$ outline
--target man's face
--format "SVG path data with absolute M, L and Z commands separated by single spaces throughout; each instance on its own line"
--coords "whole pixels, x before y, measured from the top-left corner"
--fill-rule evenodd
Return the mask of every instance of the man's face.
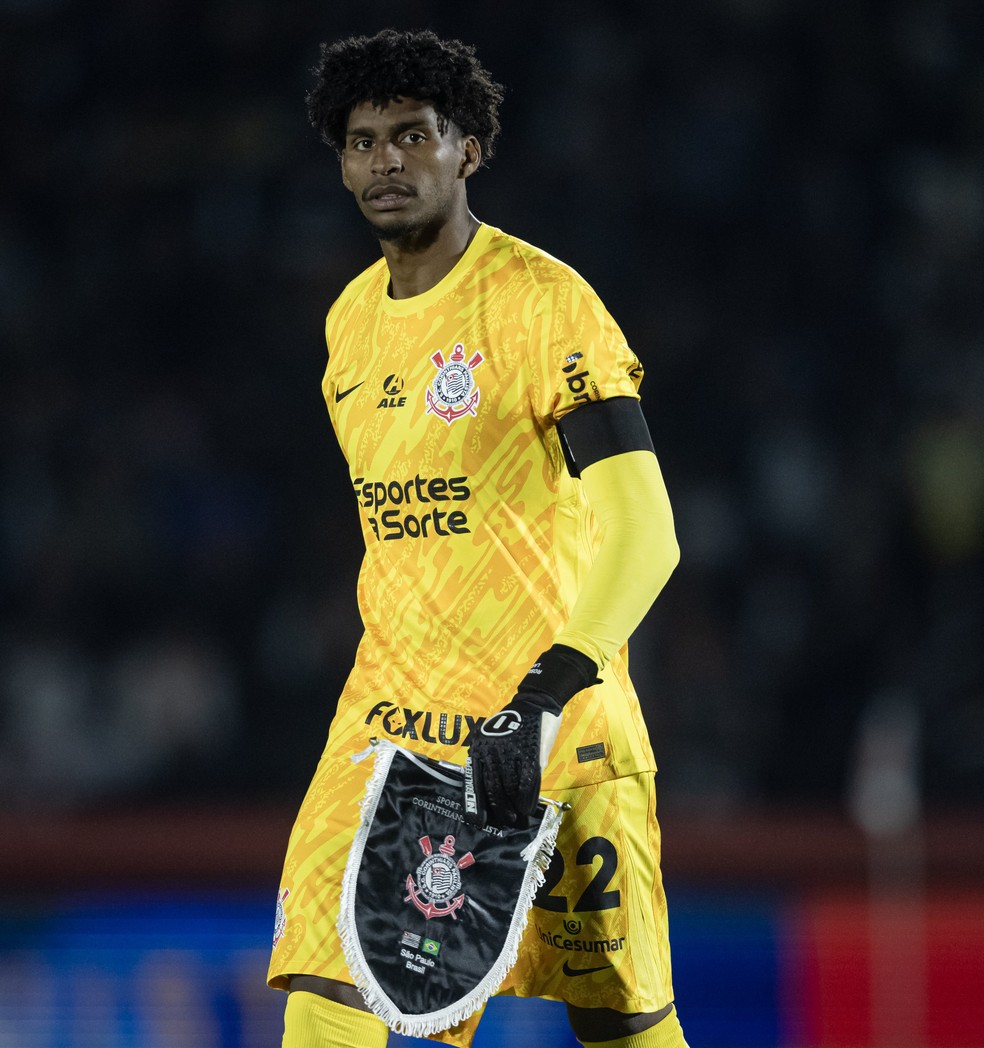
M 445 124 L 442 133 L 439 118 L 431 104 L 413 99 L 398 99 L 379 109 L 366 102 L 354 108 L 348 120 L 345 146 L 341 158 L 343 182 L 354 195 L 359 207 L 381 241 L 416 241 L 432 238 L 465 201 L 465 179 L 480 165 L 480 146 L 474 137 L 461 134 L 453 124 Z

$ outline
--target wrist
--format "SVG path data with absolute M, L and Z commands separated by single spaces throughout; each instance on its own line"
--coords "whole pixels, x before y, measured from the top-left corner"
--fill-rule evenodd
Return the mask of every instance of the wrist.
M 537 659 L 517 688 L 518 696 L 534 696 L 546 698 L 559 714 L 563 707 L 572 697 L 585 688 L 599 683 L 597 666 L 592 659 L 578 650 L 563 644 L 554 644 Z

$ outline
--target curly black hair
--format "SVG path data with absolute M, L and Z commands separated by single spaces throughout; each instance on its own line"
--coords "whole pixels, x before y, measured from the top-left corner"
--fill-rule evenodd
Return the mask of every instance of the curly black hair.
M 317 81 L 307 96 L 309 119 L 324 141 L 340 152 L 344 149 L 347 121 L 353 109 L 364 102 L 381 107 L 396 99 L 408 98 L 430 102 L 446 127 L 448 120 L 464 133 L 475 136 L 481 144 L 483 163 L 491 158 L 500 128 L 498 113 L 504 87 L 494 81 L 475 56 L 475 48 L 455 39 L 443 40 L 430 31 L 401 31 L 386 29 L 372 37 L 356 36 L 321 45 L 319 63 L 313 70 Z

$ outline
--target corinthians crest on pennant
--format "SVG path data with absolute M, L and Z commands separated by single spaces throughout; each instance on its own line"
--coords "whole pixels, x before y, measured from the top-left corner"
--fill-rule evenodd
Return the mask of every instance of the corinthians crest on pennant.
M 424 860 L 417 868 L 417 885 L 412 875 L 408 875 L 406 885 L 409 894 L 405 897 L 405 901 L 410 901 L 428 918 L 450 916 L 456 919 L 455 911 L 464 903 L 465 894 L 458 894 L 462 884 L 460 871 L 472 865 L 476 861 L 470 851 L 455 861 L 455 836 L 447 835 L 437 854 L 433 854 L 433 847 L 429 836 L 421 837 L 418 842 L 425 856 Z
M 529 828 L 470 827 L 463 822 L 464 768 L 422 756 L 383 739 L 353 760 L 373 755 L 373 770 L 367 781 L 360 819 L 344 872 L 338 927 L 347 967 L 369 1008 L 395 1032 L 420 1038 L 450 1028 L 473 1014 L 497 991 L 516 959 L 528 914 L 553 852 L 563 807 L 541 798 Z
M 445 360 L 443 353 L 439 350 L 432 354 L 431 361 L 439 371 L 426 391 L 427 413 L 433 413 L 442 418 L 450 425 L 455 420 L 469 414 L 474 416 L 480 399 L 480 391 L 471 372 L 485 359 L 477 350 L 466 362 L 464 344 L 459 342 L 455 344 L 449 359 Z

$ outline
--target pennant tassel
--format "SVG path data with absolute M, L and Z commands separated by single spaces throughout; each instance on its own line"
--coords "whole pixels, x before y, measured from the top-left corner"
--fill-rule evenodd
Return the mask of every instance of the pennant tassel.
M 367 781 L 365 791 L 360 803 L 360 824 L 352 843 L 343 878 L 338 929 L 343 952 L 355 984 L 373 1012 L 386 1020 L 380 1009 L 385 1010 L 393 1005 L 379 991 L 370 977 L 355 928 L 354 907 L 356 880 L 369 831 L 395 751 L 387 745 L 377 752 L 374 740 L 370 746 L 351 757 L 352 763 L 360 763 L 370 756 L 374 757 L 373 769 Z

